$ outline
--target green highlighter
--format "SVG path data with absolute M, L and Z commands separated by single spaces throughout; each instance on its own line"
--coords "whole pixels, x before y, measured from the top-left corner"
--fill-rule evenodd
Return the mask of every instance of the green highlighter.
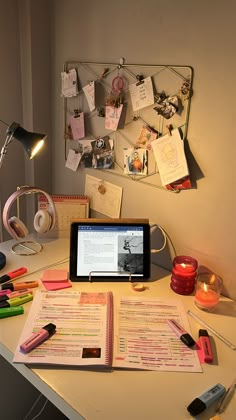
M 0 308 L 0 318 L 3 318 L 17 315 L 25 313 L 24 312 L 24 310 L 23 306 L 14 306 L 16 307 L 12 307 Z

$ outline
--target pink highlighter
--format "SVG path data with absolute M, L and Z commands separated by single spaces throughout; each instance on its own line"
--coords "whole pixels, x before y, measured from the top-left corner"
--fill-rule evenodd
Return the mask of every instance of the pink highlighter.
M 36 332 L 31 335 L 27 340 L 20 345 L 20 349 L 25 353 L 27 353 L 34 348 L 46 340 L 55 333 L 56 329 L 56 325 L 49 323 Z

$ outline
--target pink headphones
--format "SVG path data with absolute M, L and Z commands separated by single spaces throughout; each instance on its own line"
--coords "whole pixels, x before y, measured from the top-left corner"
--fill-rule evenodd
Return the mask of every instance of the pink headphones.
M 55 214 L 55 207 L 52 199 L 49 194 L 44 191 L 34 187 L 22 187 L 11 195 L 7 200 L 4 207 L 3 212 L 3 222 L 4 226 L 9 233 L 14 239 L 25 238 L 29 233 L 27 228 L 21 220 L 15 216 L 9 218 L 9 215 L 11 207 L 16 200 L 23 195 L 29 193 L 40 193 L 44 195 L 47 199 L 49 206 L 48 210 L 40 210 L 35 214 L 34 221 L 34 227 L 37 232 L 42 233 L 46 233 L 54 227 L 56 218 Z

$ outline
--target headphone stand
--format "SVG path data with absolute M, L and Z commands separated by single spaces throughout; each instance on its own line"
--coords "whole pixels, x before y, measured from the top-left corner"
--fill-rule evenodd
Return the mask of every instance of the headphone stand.
M 31 256 L 37 254 L 41 252 L 43 248 L 42 244 L 39 243 L 35 241 L 21 241 L 23 242 L 18 242 L 12 246 L 12 253 L 13 251 L 16 255 L 25 256 Z

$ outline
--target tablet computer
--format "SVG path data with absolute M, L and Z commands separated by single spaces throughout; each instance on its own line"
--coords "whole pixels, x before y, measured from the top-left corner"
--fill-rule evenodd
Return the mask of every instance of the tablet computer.
M 148 219 L 96 219 L 91 218 L 72 221 L 70 235 L 70 254 L 69 273 L 71 281 L 124 281 L 137 279 L 147 280 L 150 276 L 150 227 Z

